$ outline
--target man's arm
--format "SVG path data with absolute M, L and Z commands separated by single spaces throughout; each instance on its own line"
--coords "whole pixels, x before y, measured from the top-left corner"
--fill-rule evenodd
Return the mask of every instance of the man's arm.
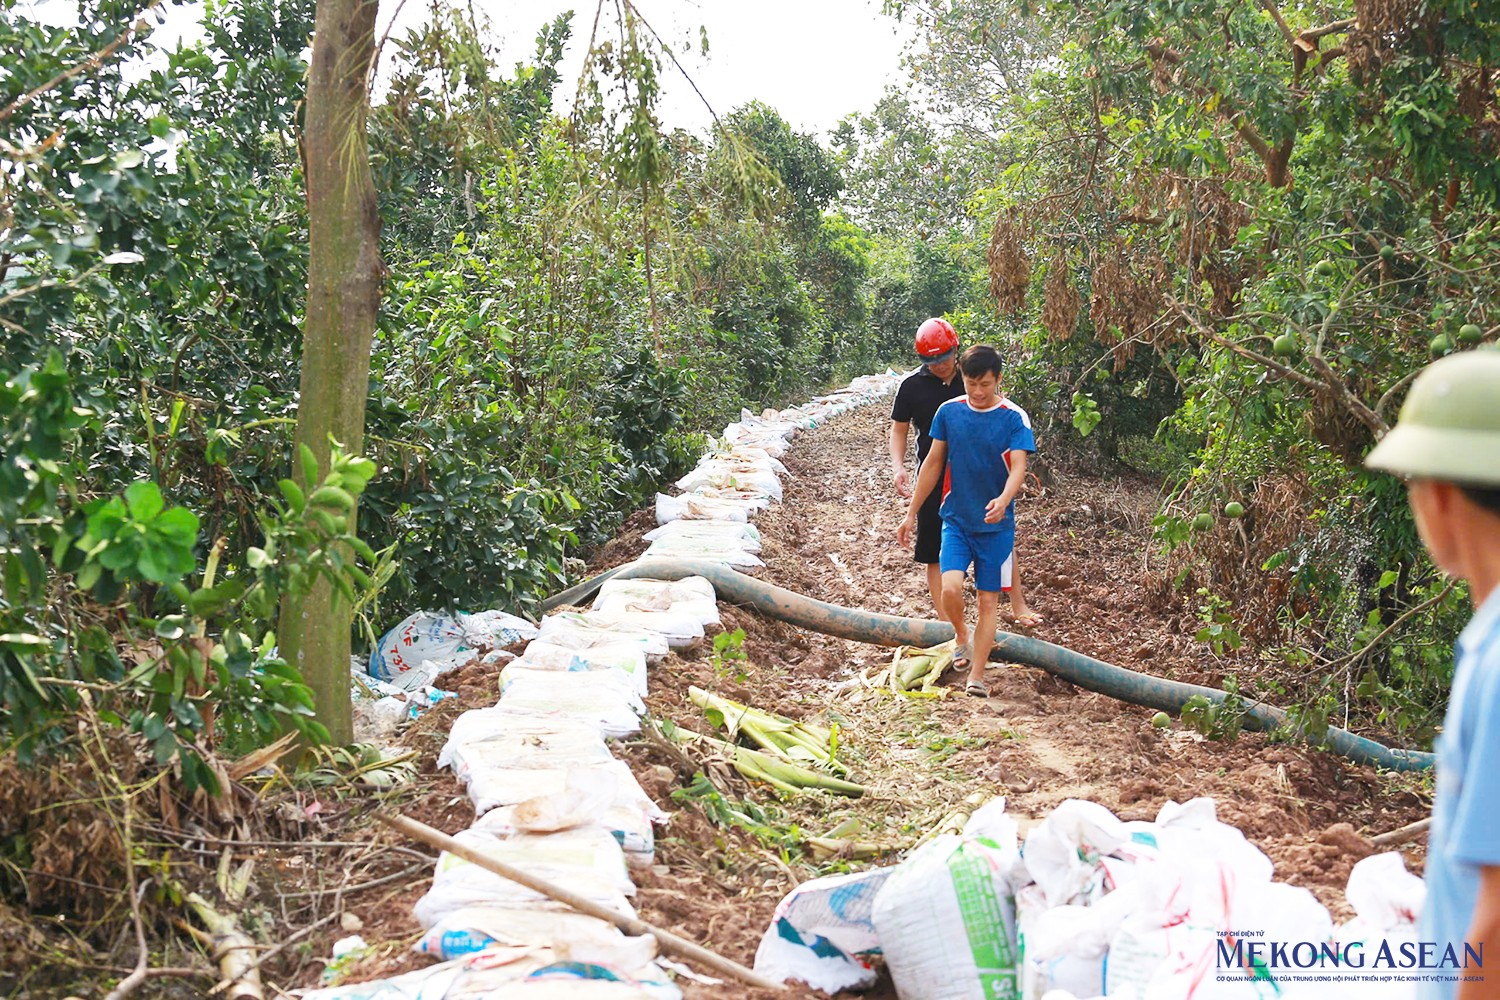
M 892 420 L 889 436 L 889 449 L 893 479 L 897 491 L 900 496 L 907 497 L 911 496 L 911 478 L 905 467 L 905 457 L 908 443 L 910 423 Z
M 946 465 L 946 440 L 934 439 L 930 450 L 920 470 L 912 499 L 905 518 L 898 529 L 898 541 L 904 546 L 911 544 L 911 534 L 915 526 L 917 513 L 921 506 L 936 487 L 939 478 Z
M 985 506 L 985 523 L 997 523 L 1004 518 L 1007 507 L 1024 486 L 1026 474 L 1028 453 L 1024 451 L 1013 450 L 1006 484 L 1000 496 L 993 499 Z
M 1500 866 L 1488 865 L 1480 867 L 1480 883 L 1475 908 L 1465 940 L 1478 951 L 1481 945 L 1486 945 L 1491 954 L 1500 954 Z M 1460 971 L 1460 977 L 1470 976 L 1483 977 L 1483 981 L 1459 981 L 1456 1000 L 1500 1000 L 1500 965 L 1483 970 Z

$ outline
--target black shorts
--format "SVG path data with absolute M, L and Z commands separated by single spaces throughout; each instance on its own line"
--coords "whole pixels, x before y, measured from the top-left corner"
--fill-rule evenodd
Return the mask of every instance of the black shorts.
M 914 556 L 916 562 L 926 564 L 938 564 L 940 555 L 942 527 L 940 512 L 942 500 L 940 487 L 934 489 L 919 509 L 916 521 Z

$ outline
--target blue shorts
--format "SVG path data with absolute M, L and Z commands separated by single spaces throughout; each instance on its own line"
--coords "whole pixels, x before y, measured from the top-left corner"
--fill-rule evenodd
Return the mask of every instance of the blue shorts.
M 1003 589 L 1002 568 L 1012 553 L 1014 541 L 1014 522 L 1007 517 L 1007 523 L 997 531 L 970 533 L 947 520 L 943 522 L 939 565 L 941 572 L 958 571 L 964 572 L 973 564 L 976 590 L 997 593 Z

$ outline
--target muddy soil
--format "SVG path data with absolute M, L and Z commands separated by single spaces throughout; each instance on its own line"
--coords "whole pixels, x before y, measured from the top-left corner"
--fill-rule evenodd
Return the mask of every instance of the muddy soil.
M 1368 838 L 1424 817 L 1431 805 L 1422 781 L 1380 773 L 1322 752 L 1248 733 L 1231 742 L 1214 742 L 1180 726 L 1153 728 L 1150 711 L 1077 688 L 1036 668 L 994 662 L 987 673 L 991 697 L 907 701 L 862 690 L 848 680 L 891 651 L 810 632 L 723 604 L 724 630 L 744 629 L 743 659 L 715 653 L 708 642 L 668 658 L 651 675 L 653 716 L 707 730 L 686 692 L 694 684 L 782 714 L 840 724 L 841 753 L 870 792 L 857 801 L 816 794 L 784 800 L 766 786 L 747 783 L 726 766 L 645 738 L 619 746 L 646 789 L 673 817 L 659 838 L 654 869 L 636 874 L 640 916 L 749 966 L 777 902 L 794 884 L 817 875 L 889 862 L 973 792 L 1004 796 L 1023 829 L 1067 798 L 1093 799 L 1127 819 L 1152 819 L 1164 803 L 1207 795 L 1217 799 L 1220 819 L 1237 826 L 1273 859 L 1278 880 L 1307 887 L 1341 919 L 1350 915 L 1342 894 L 1352 864 L 1375 850 Z M 1212 685 L 1256 662 L 1252 648 L 1221 661 L 1193 638 L 1199 625 L 1192 609 L 1163 592 L 1147 563 L 1150 519 L 1158 500 L 1157 485 L 1139 477 L 1097 478 L 1054 469 L 1045 488 L 1035 488 L 1020 502 L 1018 552 L 1030 605 L 1046 619 L 1028 633 L 1133 670 Z M 932 614 L 923 575 L 894 539 L 904 509 L 886 473 L 887 409 L 876 403 L 799 437 L 786 459 L 785 502 L 760 516 L 765 579 L 804 594 L 852 607 L 919 618 Z M 886 846 L 888 861 L 811 860 L 803 841 L 853 819 L 861 838 Z M 449 778 L 428 773 L 421 817 L 453 833 L 471 821 Z M 361 914 L 389 941 L 415 938 L 409 904 L 426 883 Z M 596 556 L 592 570 L 633 559 L 653 518 L 643 510 Z M 760 998 L 774 995 L 728 982 L 716 985 L 682 982 L 688 998 Z M 463 699 L 443 706 L 443 716 L 493 701 L 493 688 L 479 675 L 466 678 Z M 394 949 L 357 979 L 425 964 Z M 1409 867 L 1421 871 L 1421 843 L 1405 848 Z M 718 791 L 692 781 L 702 769 Z M 895 996 L 885 981 L 869 997 Z M 724 802 L 735 806 L 739 817 L 726 819 Z
M 787 715 L 845 719 L 851 754 L 890 770 L 859 776 L 877 790 L 857 803 L 826 803 L 828 827 L 848 813 L 866 818 L 877 834 L 910 844 L 938 817 L 975 792 L 1002 795 L 1024 828 L 1068 797 L 1098 801 L 1126 819 L 1151 819 L 1165 802 L 1207 795 L 1216 799 L 1221 820 L 1236 825 L 1272 858 L 1278 880 L 1307 887 L 1342 920 L 1350 915 L 1342 894 L 1352 864 L 1375 851 L 1368 838 L 1424 817 L 1431 805 L 1421 782 L 1358 766 L 1330 754 L 1246 733 L 1233 742 L 1213 742 L 1178 724 L 1166 731 L 1151 726 L 1152 711 L 1079 689 L 1036 668 L 993 662 L 988 671 L 990 698 L 853 705 L 841 681 L 890 653 L 878 647 L 811 633 L 739 609 L 725 609 L 725 627 L 744 627 L 749 667 L 677 661 L 653 675 L 652 710 L 680 720 L 690 714 L 684 688 L 691 682 Z M 1089 478 L 1054 469 L 1045 488 L 1031 490 L 1019 506 L 1018 551 L 1030 607 L 1046 619 L 1027 633 L 1124 667 L 1160 676 L 1211 684 L 1255 661 L 1252 648 L 1223 661 L 1193 639 L 1201 624 L 1184 603 L 1152 597 L 1161 590 L 1145 559 L 1159 486 L 1143 477 Z M 786 459 L 785 502 L 760 516 L 765 579 L 807 595 L 853 607 L 916 618 L 933 614 L 921 568 L 894 541 L 905 503 L 894 495 L 886 468 L 887 411 L 877 403 L 799 437 Z M 679 808 L 658 855 L 660 875 L 642 888 L 642 913 L 747 964 L 779 898 L 794 882 L 775 857 L 757 866 L 754 853 L 692 808 Z M 727 984 L 701 996 L 758 996 Z M 1409 867 L 1421 871 L 1421 843 L 1405 849 Z M 605 553 L 599 568 L 621 561 L 624 551 Z M 640 761 L 669 762 L 641 752 Z

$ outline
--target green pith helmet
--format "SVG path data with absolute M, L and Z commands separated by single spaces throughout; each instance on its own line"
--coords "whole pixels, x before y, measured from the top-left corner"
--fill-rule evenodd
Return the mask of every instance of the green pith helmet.
M 1401 410 L 1397 424 L 1366 458 L 1366 466 L 1408 477 L 1436 479 L 1484 487 L 1500 486 L 1500 351 L 1483 349 L 1450 355 L 1429 365 L 1415 380 Z

